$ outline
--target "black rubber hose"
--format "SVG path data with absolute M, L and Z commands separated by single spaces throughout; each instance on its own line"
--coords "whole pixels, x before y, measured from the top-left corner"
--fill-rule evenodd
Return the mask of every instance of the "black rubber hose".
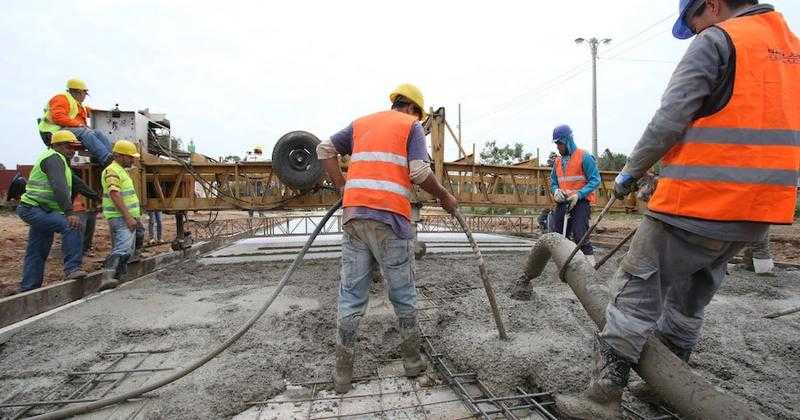
M 183 377 L 202 366 L 228 348 L 250 329 L 268 309 L 280 293 L 302 261 L 304 256 L 317 236 L 330 218 L 342 205 L 341 199 L 328 210 L 307 241 L 283 277 L 270 297 L 258 311 L 235 333 L 219 346 L 196 361 L 174 373 L 158 381 L 138 389 L 78 406 L 70 407 L 33 417 L 31 419 L 60 419 L 83 414 L 111 405 L 135 398 L 171 383 Z

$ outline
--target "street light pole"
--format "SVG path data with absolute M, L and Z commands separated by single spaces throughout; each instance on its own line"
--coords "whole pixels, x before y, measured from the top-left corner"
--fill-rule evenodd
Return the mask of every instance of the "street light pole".
M 598 157 L 597 109 L 597 70 L 598 48 L 599 44 L 607 44 L 611 42 L 611 39 L 607 38 L 599 40 L 593 37 L 587 40 L 583 38 L 578 38 L 575 40 L 576 44 L 581 44 L 585 42 L 589 43 L 592 60 L 592 152 L 595 157 Z

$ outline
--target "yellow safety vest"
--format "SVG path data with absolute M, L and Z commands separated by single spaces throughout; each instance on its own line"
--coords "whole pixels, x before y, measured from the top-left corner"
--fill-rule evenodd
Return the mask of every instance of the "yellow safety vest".
M 102 206 L 103 214 L 106 219 L 123 217 L 123 215 L 117 208 L 111 198 L 109 192 L 109 186 L 106 180 L 106 176 L 110 173 L 115 174 L 119 180 L 120 192 L 124 203 L 132 217 L 139 217 L 141 213 L 140 208 L 139 200 L 134 187 L 133 181 L 125 169 L 115 161 L 104 169 L 101 176 L 101 180 L 103 191 Z
M 27 182 L 25 192 L 20 199 L 22 202 L 32 206 L 38 206 L 63 214 L 64 210 L 60 206 L 56 200 L 55 195 L 48 178 L 41 168 L 41 162 L 53 155 L 57 155 L 64 163 L 65 173 L 64 173 L 68 188 L 70 194 L 72 187 L 72 171 L 64 156 L 49 147 L 39 155 L 34 165 Z

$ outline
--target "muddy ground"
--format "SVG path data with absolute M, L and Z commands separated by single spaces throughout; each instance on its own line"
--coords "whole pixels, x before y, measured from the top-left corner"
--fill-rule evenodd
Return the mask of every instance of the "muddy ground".
M 15 400 L 40 398 L 48 388 L 63 381 L 65 371 L 102 369 L 108 362 L 98 362 L 98 351 L 171 348 L 171 352 L 153 358 L 162 366 L 182 366 L 217 344 L 248 318 L 267 297 L 288 265 L 282 263 L 210 266 L 187 262 L 33 323 L 0 339 L 0 396 Z M 308 261 L 297 271 L 295 279 L 256 326 L 230 349 L 186 378 L 152 393 L 153 398 L 131 404 L 142 408 L 139 418 L 224 418 L 248 409 L 247 401 L 264 399 L 281 393 L 288 383 L 329 379 L 333 359 L 338 261 Z M 510 393 L 516 385 L 534 385 L 549 391 L 574 391 L 582 388 L 590 362 L 588 349 L 593 327 L 567 286 L 554 279 L 552 264 L 536 284 L 534 298 L 526 303 L 508 299 L 506 290 L 521 273 L 525 254 L 487 255 L 486 259 L 512 341 L 499 343 L 482 290 L 475 290 L 447 303 L 439 313 L 437 344 L 462 371 L 475 371 L 500 394 Z M 708 310 L 708 323 L 691 365 L 707 380 L 735 394 L 771 418 L 800 420 L 800 315 L 773 320 L 761 319 L 762 314 L 800 303 L 800 272 L 779 271 L 776 278 L 763 278 L 735 270 Z M 393 316 L 369 316 L 364 319 L 357 347 L 356 376 L 368 376 L 382 360 L 398 358 L 399 337 Z M 464 281 L 481 286 L 473 260 L 468 256 L 427 257 L 418 263 L 418 285 L 447 284 Z

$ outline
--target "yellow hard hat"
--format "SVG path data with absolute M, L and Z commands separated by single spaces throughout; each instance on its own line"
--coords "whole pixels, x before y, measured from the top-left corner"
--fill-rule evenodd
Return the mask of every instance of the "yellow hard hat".
M 136 146 L 133 142 L 126 140 L 118 140 L 114 143 L 112 152 L 124 155 L 131 156 L 135 158 L 139 158 L 141 154 L 139 154 Z
M 422 92 L 415 85 L 408 83 L 403 83 L 398 86 L 390 93 L 389 98 L 393 104 L 398 96 L 403 96 L 419 107 L 422 111 L 422 115 L 421 119 L 423 120 L 428 117 L 424 104 L 424 98 Z
M 74 89 L 79 90 L 88 91 L 88 88 L 86 84 L 83 80 L 75 78 L 67 80 L 67 89 Z
M 66 143 L 70 143 L 74 146 L 82 146 L 82 145 L 77 138 L 73 132 L 66 130 L 60 130 L 52 134 L 51 139 L 51 144 Z

